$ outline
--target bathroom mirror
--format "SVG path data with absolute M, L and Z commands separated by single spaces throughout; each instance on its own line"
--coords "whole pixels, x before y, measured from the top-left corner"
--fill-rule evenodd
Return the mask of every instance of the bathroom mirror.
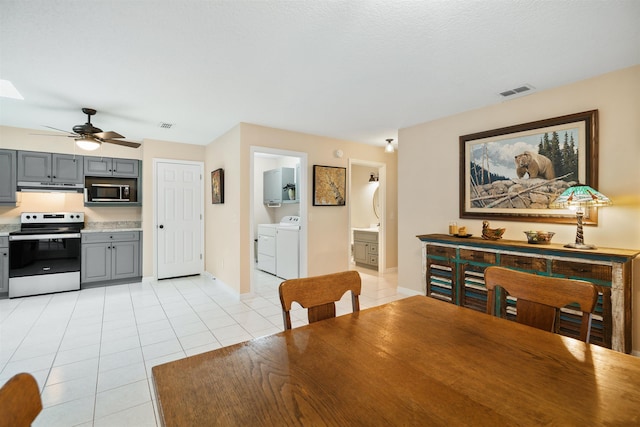
M 379 202 L 379 188 L 376 188 L 373 195 L 373 208 L 376 218 L 380 219 L 379 212 L 380 207 Z

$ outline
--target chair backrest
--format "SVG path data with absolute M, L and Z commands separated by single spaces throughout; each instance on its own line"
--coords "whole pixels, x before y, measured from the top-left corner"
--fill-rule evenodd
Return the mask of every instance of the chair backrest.
M 297 302 L 308 311 L 309 323 L 335 317 L 335 302 L 340 300 L 347 291 L 352 291 L 352 308 L 354 312 L 359 311 L 359 296 L 361 292 L 361 279 L 358 271 L 346 271 L 337 273 L 311 277 L 286 280 L 279 285 L 279 294 L 283 312 L 284 330 L 291 329 L 290 311 L 293 302 Z
M 500 287 L 512 297 L 516 298 L 516 321 L 534 327 L 556 333 L 559 331 L 560 308 L 574 303 L 578 305 L 583 313 L 579 337 L 581 341 L 589 342 L 591 323 L 591 315 L 596 305 L 598 296 L 597 288 L 591 283 L 586 281 L 551 277 L 522 272 L 492 265 L 485 270 L 484 278 L 488 294 L 487 303 L 487 313 L 494 315 L 496 306 L 495 295 L 495 288 Z M 501 310 L 500 317 L 505 317 L 506 311 L 506 297 L 505 292 L 501 292 L 500 304 Z
M 0 427 L 27 427 L 31 425 L 42 409 L 42 404 L 38 384 L 32 375 L 27 373 L 19 373 L 14 376 L 5 383 L 0 390 Z

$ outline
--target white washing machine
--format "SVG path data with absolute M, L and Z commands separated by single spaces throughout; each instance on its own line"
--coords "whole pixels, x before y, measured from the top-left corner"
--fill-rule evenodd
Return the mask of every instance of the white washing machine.
M 297 216 L 284 216 L 276 228 L 276 276 L 286 279 L 299 278 L 300 252 L 299 234 L 300 228 L 300 218 Z

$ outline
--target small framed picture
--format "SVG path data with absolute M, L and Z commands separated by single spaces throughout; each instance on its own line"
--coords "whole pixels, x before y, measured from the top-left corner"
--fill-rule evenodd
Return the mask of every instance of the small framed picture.
M 337 167 L 314 165 L 313 168 L 313 206 L 345 206 L 346 202 L 346 168 L 342 167 Z
M 224 170 L 221 168 L 211 172 L 212 204 L 224 204 Z

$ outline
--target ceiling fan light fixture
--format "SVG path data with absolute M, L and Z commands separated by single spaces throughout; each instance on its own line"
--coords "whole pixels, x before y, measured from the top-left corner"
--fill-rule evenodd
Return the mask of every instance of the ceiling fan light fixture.
M 92 138 L 86 137 L 81 137 L 83 138 L 79 138 L 75 139 L 76 145 L 81 149 L 89 151 L 93 151 L 99 148 L 101 144 L 101 143 Z

